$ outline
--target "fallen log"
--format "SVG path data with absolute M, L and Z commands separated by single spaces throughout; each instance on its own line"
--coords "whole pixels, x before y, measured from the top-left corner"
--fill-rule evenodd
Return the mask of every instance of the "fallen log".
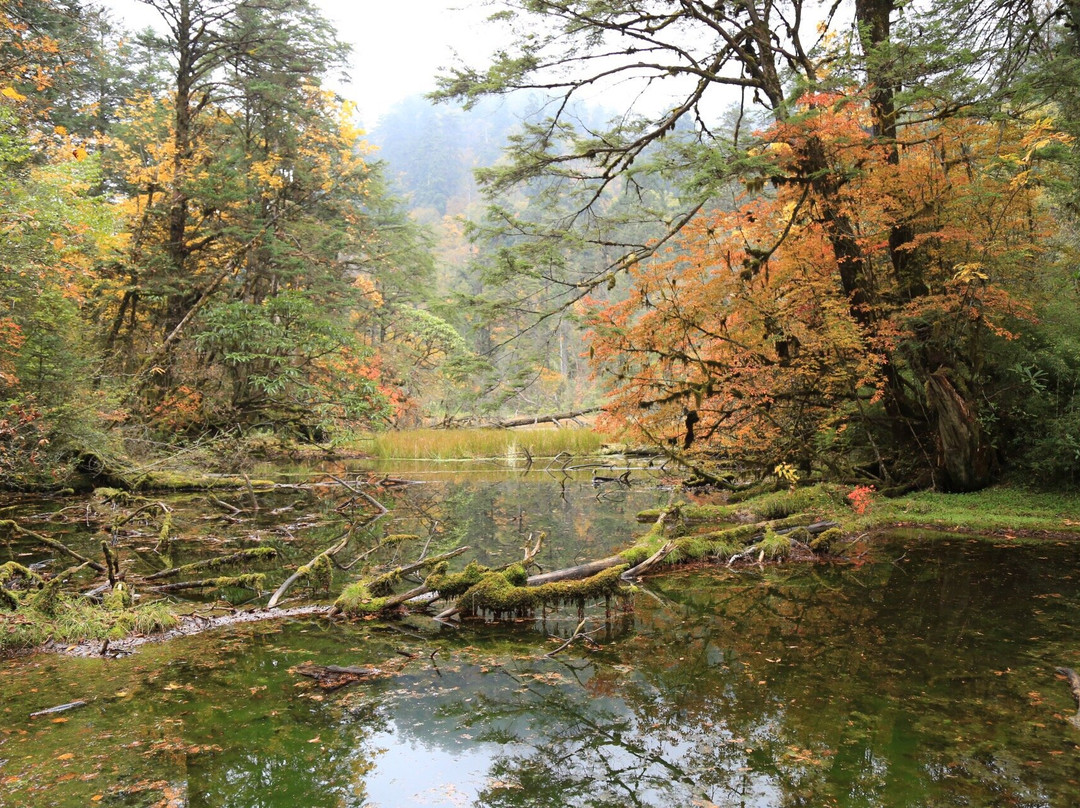
M 182 575 L 239 563 L 262 560 L 268 560 L 277 556 L 277 549 L 270 547 L 256 547 L 242 550 L 226 555 L 191 563 L 177 567 L 173 567 L 145 576 L 142 580 L 147 582 L 176 577 Z
M 559 427 L 562 421 L 573 420 L 581 416 L 593 414 L 601 411 L 601 406 L 577 410 L 532 416 L 523 416 L 506 419 L 484 419 L 475 417 L 461 418 L 447 418 L 435 424 L 431 428 L 441 429 L 458 428 L 486 428 L 507 429 L 517 427 L 552 423 Z
M 552 423 L 559 427 L 561 421 L 572 420 L 581 416 L 601 412 L 601 407 L 594 407 L 579 410 L 535 416 L 527 416 L 496 421 L 493 425 L 498 428 L 507 429 L 520 426 L 537 425 L 541 423 Z
M 322 690 L 334 691 L 359 681 L 383 674 L 380 668 L 368 667 L 327 666 L 306 662 L 289 669 L 294 673 L 315 680 Z
M 265 575 L 261 573 L 250 573 L 236 576 L 225 576 L 214 578 L 164 584 L 148 587 L 148 591 L 159 593 L 172 593 L 197 589 L 220 588 L 235 588 L 248 589 L 255 592 L 260 592 L 265 581 Z

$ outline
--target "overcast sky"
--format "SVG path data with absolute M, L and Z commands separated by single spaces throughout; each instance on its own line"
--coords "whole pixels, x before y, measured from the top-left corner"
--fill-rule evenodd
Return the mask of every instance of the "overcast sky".
M 338 37 L 353 46 L 350 84 L 338 89 L 358 105 L 363 124 L 369 128 L 395 102 L 409 95 L 434 90 L 434 77 L 439 67 L 450 64 L 455 49 L 470 63 L 479 64 L 499 46 L 500 27 L 484 22 L 494 9 L 482 0 L 314 0 L 328 18 L 336 24 Z M 102 0 L 120 23 L 133 30 L 153 25 L 158 18 L 155 11 L 137 0 Z

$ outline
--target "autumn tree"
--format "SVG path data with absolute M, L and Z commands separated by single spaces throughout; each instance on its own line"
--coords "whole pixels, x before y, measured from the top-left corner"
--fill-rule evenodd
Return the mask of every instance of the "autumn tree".
M 1036 162 L 1055 136 L 1036 116 L 1003 106 L 1061 9 L 1021 3 L 980 1 L 921 12 L 883 0 L 857 2 L 851 15 L 799 1 L 709 4 L 688 0 L 676 3 L 510 3 L 502 19 L 530 21 L 516 51 L 503 54 L 486 72 L 461 68 L 443 79 L 443 95 L 468 99 L 525 89 L 551 93 L 550 115 L 532 124 L 487 181 L 494 195 L 527 181 L 571 188 L 581 203 L 541 221 L 507 227 L 533 244 L 562 240 L 569 231 L 603 249 L 617 242 L 618 256 L 591 272 L 563 275 L 564 303 L 636 273 L 628 300 L 599 317 L 597 349 L 605 366 L 619 367 L 615 413 L 646 435 L 759 463 L 797 462 L 808 470 L 835 456 L 815 449 L 828 434 L 858 435 L 855 465 L 884 481 L 924 479 L 955 490 L 977 488 L 992 478 L 996 460 L 982 383 L 991 364 L 985 336 L 1003 323 L 987 326 L 982 305 L 1002 306 L 1012 280 L 1000 256 L 1037 253 L 1044 230 L 1038 193 L 1024 184 L 1034 177 L 1026 167 L 1001 187 L 1003 167 Z M 648 243 L 619 243 L 605 226 L 604 203 L 613 188 L 637 190 L 651 172 L 680 182 L 679 204 L 663 217 L 664 233 Z M 635 109 L 602 130 L 576 125 L 566 111 L 573 98 L 628 82 L 642 88 Z M 976 216 L 989 227 L 961 253 L 946 249 L 963 216 Z M 1016 119 L 999 142 L 989 121 L 995 111 Z M 917 192 L 901 181 L 915 176 L 934 183 Z M 734 99 L 735 111 L 725 123 L 716 110 Z M 1019 211 L 1029 214 L 1027 229 L 1018 224 Z M 995 193 L 1009 202 L 994 209 Z
M 384 301 L 369 275 L 389 273 L 401 261 L 423 267 L 422 249 L 408 248 L 411 228 L 403 225 L 396 236 L 384 236 L 387 202 L 351 107 L 321 86 L 326 77 L 341 67 L 344 50 L 321 15 L 304 3 L 190 3 L 157 3 L 170 33 L 158 46 L 172 61 L 169 95 L 142 94 L 130 100 L 114 130 L 110 149 L 119 185 L 127 190 L 131 235 L 127 256 L 112 267 L 111 289 L 103 296 L 101 314 L 114 373 L 134 374 L 135 404 L 153 414 L 184 413 L 168 424 L 177 429 L 241 423 L 317 423 L 325 417 L 371 417 L 383 406 L 364 325 Z

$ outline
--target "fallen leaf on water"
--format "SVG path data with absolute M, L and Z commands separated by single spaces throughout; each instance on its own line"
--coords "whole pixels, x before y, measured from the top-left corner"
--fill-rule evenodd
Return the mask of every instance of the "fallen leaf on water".
M 65 753 L 58 756 L 55 760 L 63 761 L 73 759 L 74 754 L 69 752 L 70 753 Z
M 103 794 L 98 794 L 94 795 L 90 798 L 92 802 L 97 802 L 102 800 L 103 798 Z
M 307 741 L 309 743 L 321 743 L 321 738 L 320 736 L 316 736 L 316 737 Z
M 51 720 L 51 722 L 55 724 L 64 723 L 68 721 L 69 719 L 65 717 L 59 717 Z

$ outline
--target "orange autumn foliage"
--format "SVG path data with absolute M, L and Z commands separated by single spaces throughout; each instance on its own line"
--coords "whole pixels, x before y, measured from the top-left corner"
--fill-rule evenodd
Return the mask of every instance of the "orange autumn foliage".
M 963 119 L 908 125 L 901 134 L 898 161 L 892 144 L 873 137 L 868 103 L 857 95 L 804 96 L 797 114 L 759 134 L 759 146 L 748 154 L 755 171 L 736 207 L 700 215 L 652 261 L 631 268 L 632 289 L 620 303 L 590 307 L 594 364 L 612 375 L 605 423 L 645 442 L 664 440 L 767 468 L 786 460 L 808 469 L 838 442 L 852 440 L 849 430 L 869 432 L 869 415 L 875 408 L 896 411 L 900 397 L 918 390 L 926 374 L 945 372 L 962 384 L 990 340 L 1011 338 L 1011 322 L 1032 316 L 1020 293 L 1050 226 L 1041 205 L 1039 150 L 1061 139 L 1042 121 L 1002 123 Z

